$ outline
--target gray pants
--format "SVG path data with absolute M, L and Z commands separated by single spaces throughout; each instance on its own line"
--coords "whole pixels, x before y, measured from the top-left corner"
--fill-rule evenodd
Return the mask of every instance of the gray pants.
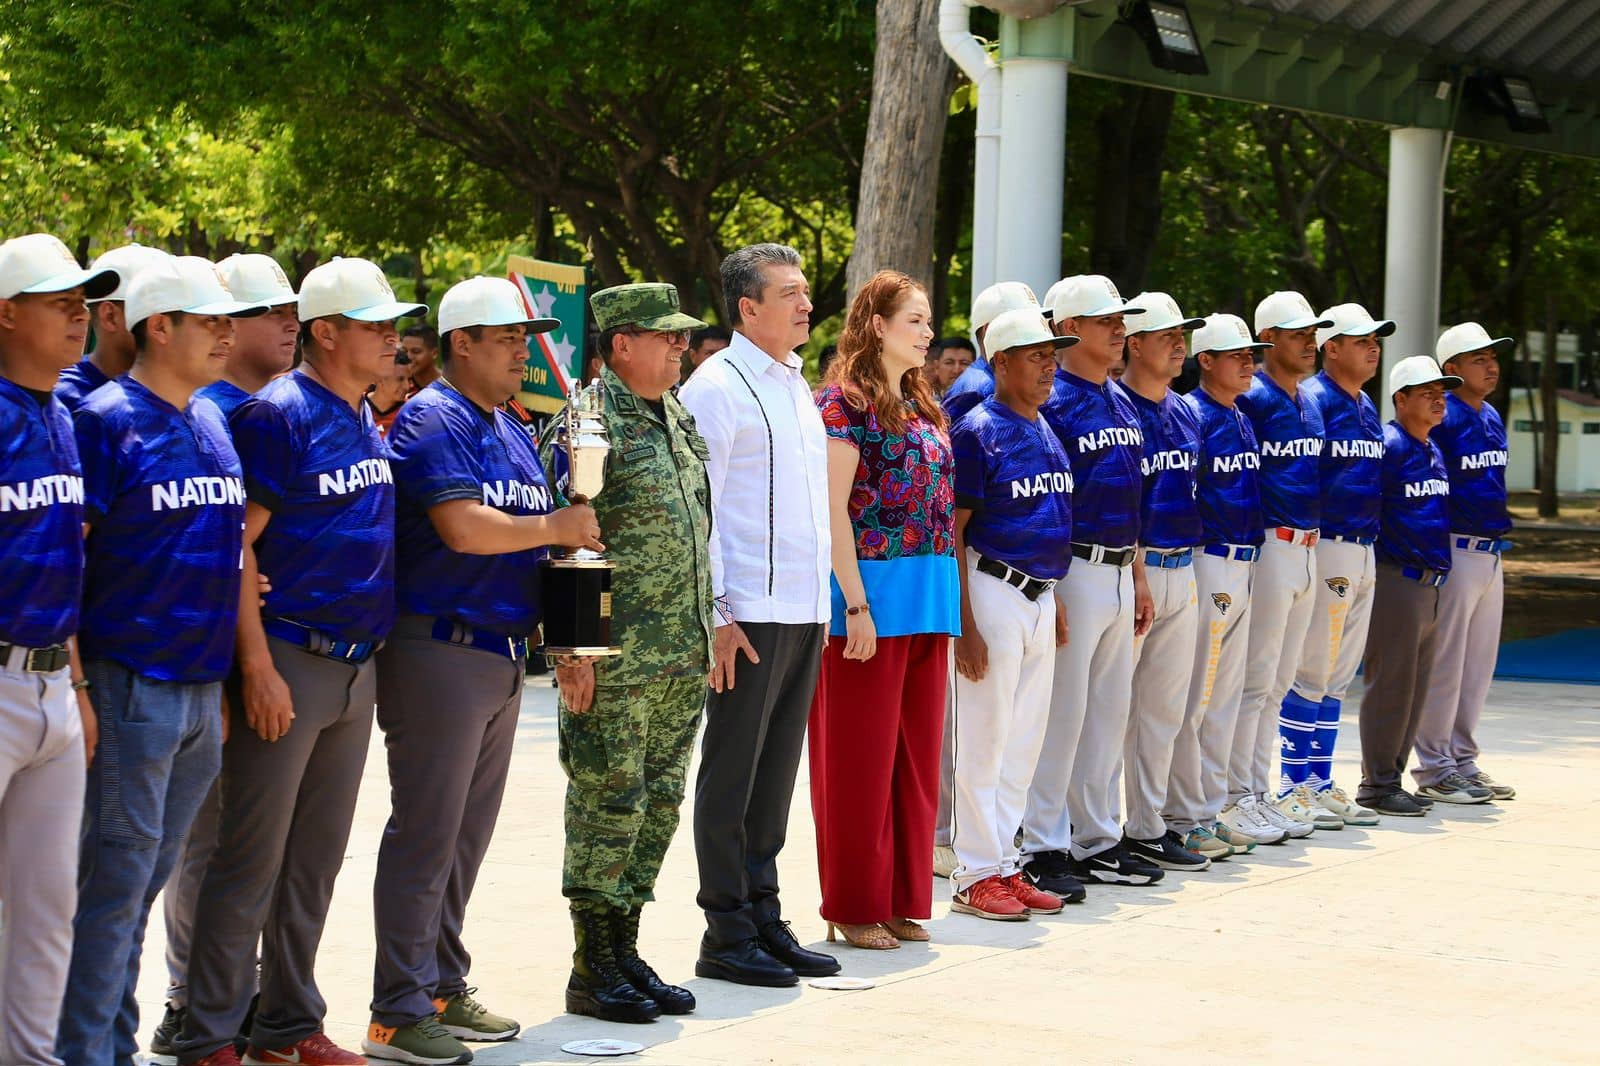
M 192 823 L 176 868 L 168 880 L 163 893 L 163 914 L 166 931 L 166 961 L 169 977 L 167 1001 L 174 1009 L 187 1006 L 187 977 L 193 930 L 193 917 L 206 869 L 216 846 L 221 807 L 220 776 L 207 793 Z
M 1359 803 L 1402 791 L 1402 780 L 1419 725 L 1432 667 L 1440 590 L 1404 577 L 1398 567 L 1380 562 L 1377 571 L 1372 612 L 1365 652 L 1365 687 L 1359 714 L 1363 777 L 1356 796 Z
M 761 661 L 755 665 L 740 655 L 733 689 L 708 694 L 702 760 L 696 786 L 694 833 L 700 881 L 697 901 L 706 915 L 709 941 L 729 945 L 756 934 L 758 926 L 780 915 L 777 857 L 785 842 L 789 810 L 826 636 L 822 624 L 745 623 L 741 626 Z
M 934 846 L 951 846 L 953 837 L 952 830 L 955 785 L 954 762 L 954 733 L 956 674 L 954 668 L 954 641 L 952 640 L 946 692 L 946 707 L 940 763 L 937 808 L 934 832 Z
M 275 742 L 264 742 L 246 723 L 242 707 L 231 707 L 230 738 L 224 748 L 221 821 L 218 843 L 195 910 L 189 970 L 189 1014 L 178 1047 L 180 1061 L 194 1061 L 228 1044 L 240 1028 L 255 978 L 254 946 L 261 937 L 260 1001 L 250 1037 L 253 1046 L 276 1048 L 291 1045 L 321 1029 L 326 1006 L 313 978 L 315 958 L 349 834 L 370 734 L 376 693 L 376 668 L 372 659 L 358 666 L 320 656 L 269 636 L 272 661 L 290 689 L 296 716 L 287 734 Z
M 23 671 L 0 658 L 0 909 L 0 1062 L 18 1066 L 59 1065 L 54 1048 L 72 948 L 80 831 L 84 811 L 85 769 L 82 724 L 66 667 L 49 675 Z
M 1504 601 L 1504 578 L 1501 557 L 1496 553 L 1454 548 L 1450 578 L 1440 590 L 1438 634 L 1430 686 L 1416 738 L 1417 767 L 1412 771 L 1420 787 L 1438 783 L 1455 771 L 1469 777 L 1478 772 L 1476 728 L 1487 699 L 1497 660 Z
M 412 616 L 401 618 L 378 659 L 378 722 L 385 735 L 392 808 L 379 850 L 374 888 L 376 950 L 372 1018 L 387 1026 L 406 1026 L 435 1013 L 434 998 L 448 998 L 465 990 L 470 958 L 461 938 L 468 901 L 495 827 L 507 779 L 521 701 L 524 661 L 431 639 L 431 623 Z

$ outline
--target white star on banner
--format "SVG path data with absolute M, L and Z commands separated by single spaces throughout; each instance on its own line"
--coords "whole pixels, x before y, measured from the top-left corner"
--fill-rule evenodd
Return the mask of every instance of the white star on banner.
M 552 292 L 547 284 L 533 297 L 539 317 L 552 317 L 551 310 L 556 300 L 556 295 Z
M 577 349 L 567 339 L 567 334 L 563 333 L 558 338 L 553 346 L 559 363 L 564 368 L 570 366 L 571 357 Z

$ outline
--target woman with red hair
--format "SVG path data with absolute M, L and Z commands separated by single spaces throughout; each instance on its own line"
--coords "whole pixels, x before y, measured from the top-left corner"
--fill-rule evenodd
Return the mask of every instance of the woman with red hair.
M 911 277 L 884 270 L 870 280 L 853 301 L 817 401 L 827 433 L 832 553 L 832 622 L 809 727 L 811 790 L 817 832 L 823 915 L 831 942 L 837 932 L 857 948 L 897 948 L 901 940 L 928 940 L 927 931 L 916 920 L 931 915 L 932 841 L 944 716 L 949 637 L 959 632 L 959 579 L 953 541 L 953 459 L 943 411 L 920 372 L 934 334 L 927 294 Z

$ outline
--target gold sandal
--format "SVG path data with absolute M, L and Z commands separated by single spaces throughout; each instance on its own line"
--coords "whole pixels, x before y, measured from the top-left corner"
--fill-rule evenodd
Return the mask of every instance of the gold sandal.
M 836 942 L 836 932 L 849 944 L 858 948 L 873 950 L 897 949 L 901 946 L 897 938 L 881 923 L 857 925 L 827 922 L 827 941 Z
M 911 942 L 926 942 L 930 940 L 930 936 L 926 928 L 914 920 L 902 918 L 896 918 L 882 923 L 888 932 L 899 940 Z

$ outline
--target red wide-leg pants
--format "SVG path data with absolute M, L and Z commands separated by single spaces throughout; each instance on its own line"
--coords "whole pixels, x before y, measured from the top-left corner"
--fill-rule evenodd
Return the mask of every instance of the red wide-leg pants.
M 933 835 L 946 698 L 948 636 L 940 633 L 878 638 L 875 656 L 866 662 L 844 659 L 845 638 L 829 638 L 809 724 L 810 786 L 817 838 L 823 918 L 839 924 L 869 924 L 895 918 L 927 918 L 931 915 Z

